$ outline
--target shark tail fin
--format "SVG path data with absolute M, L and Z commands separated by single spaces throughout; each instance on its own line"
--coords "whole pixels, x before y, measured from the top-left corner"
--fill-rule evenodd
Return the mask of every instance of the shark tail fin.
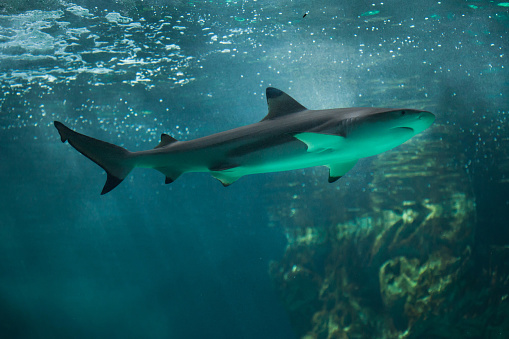
M 83 135 L 74 131 L 57 121 L 54 124 L 60 135 L 62 142 L 68 141 L 70 145 L 104 169 L 107 174 L 107 179 L 102 191 L 101 195 L 108 193 L 121 183 L 134 167 L 134 163 L 132 153 L 121 147 Z

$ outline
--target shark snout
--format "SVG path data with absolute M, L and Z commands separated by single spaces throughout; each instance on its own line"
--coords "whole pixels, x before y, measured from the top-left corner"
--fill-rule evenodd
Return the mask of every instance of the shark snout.
M 429 121 L 430 124 L 434 122 L 435 118 L 435 115 L 431 113 L 426 111 L 421 111 L 418 117 L 418 120 Z
M 418 114 L 417 118 L 414 123 L 411 123 L 412 127 L 416 133 L 419 133 L 423 131 L 432 125 L 435 120 L 435 115 L 431 113 L 426 111 L 423 111 Z

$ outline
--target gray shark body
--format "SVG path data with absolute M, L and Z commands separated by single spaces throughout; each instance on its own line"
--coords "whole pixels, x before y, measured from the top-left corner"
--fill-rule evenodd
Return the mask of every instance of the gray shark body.
M 178 141 L 165 133 L 161 137 L 161 142 L 153 149 L 136 152 L 130 152 L 121 147 L 80 134 L 55 121 L 55 125 L 63 142 L 67 141 L 76 149 L 103 168 L 107 173 L 107 180 L 101 194 L 105 194 L 114 188 L 136 167 L 156 169 L 166 176 L 165 183 L 171 183 L 184 173 L 193 172 L 209 172 L 226 187 L 244 175 L 292 170 L 317 166 L 327 166 L 329 170 L 329 182 L 334 182 L 352 168 L 359 159 L 384 152 L 401 144 L 430 126 L 435 118 L 432 113 L 413 109 L 361 108 L 345 108 L 321 110 L 309 110 L 285 93 L 275 88 L 267 88 L 266 92 L 269 111 L 268 115 L 260 122 L 189 141 Z

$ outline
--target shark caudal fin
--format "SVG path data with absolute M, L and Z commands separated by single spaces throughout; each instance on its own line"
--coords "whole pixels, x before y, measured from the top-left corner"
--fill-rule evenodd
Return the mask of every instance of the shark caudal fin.
M 107 179 L 101 194 L 105 194 L 112 190 L 121 183 L 134 167 L 134 163 L 131 155 L 132 153 L 121 147 L 102 141 L 92 138 L 76 132 L 70 129 L 56 120 L 54 124 L 60 135 L 62 142 L 68 141 L 70 145 L 104 169 L 107 174 Z

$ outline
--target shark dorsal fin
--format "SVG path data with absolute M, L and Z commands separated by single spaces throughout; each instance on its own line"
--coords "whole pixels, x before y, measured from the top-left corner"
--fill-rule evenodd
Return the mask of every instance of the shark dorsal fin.
M 294 99 L 284 92 L 278 89 L 271 87 L 266 88 L 266 93 L 268 108 L 268 114 L 263 120 L 273 119 L 290 114 L 299 112 L 308 109 L 302 105 Z
M 161 140 L 159 144 L 155 147 L 155 149 L 159 148 L 164 147 L 171 144 L 175 142 L 177 142 L 177 140 L 169 135 L 164 133 L 162 134 L 161 135 Z

